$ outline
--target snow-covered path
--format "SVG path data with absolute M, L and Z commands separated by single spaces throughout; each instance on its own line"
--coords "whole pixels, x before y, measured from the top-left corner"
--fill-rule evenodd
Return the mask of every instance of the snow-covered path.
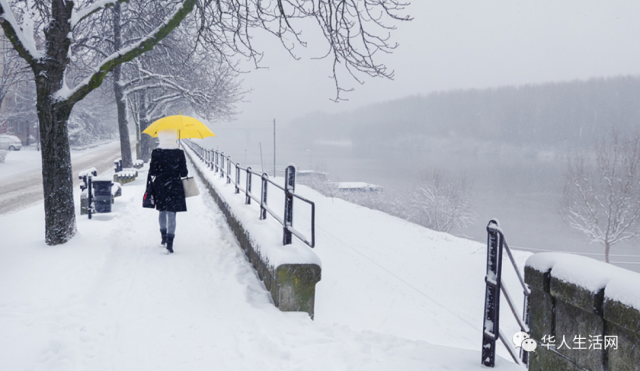
M 142 172 L 138 180 L 124 186 L 122 197 L 116 199 L 113 214 L 96 214 L 92 220 L 78 215 L 78 235 L 64 246 L 48 247 L 42 242 L 43 226 L 42 206 L 38 205 L 10 215 L 0 216 L 0 232 L 3 237 L 0 254 L 0 365 L 7 370 L 278 370 L 461 370 L 480 369 L 479 352 L 435 345 L 371 331 L 359 331 L 347 325 L 314 322 L 304 313 L 283 313 L 274 307 L 267 292 L 242 253 L 213 200 L 205 194 L 188 200 L 188 213 L 179 213 L 174 255 L 167 255 L 158 243 L 157 212 L 140 208 L 146 172 Z M 517 370 L 521 368 L 502 360 L 500 370 Z

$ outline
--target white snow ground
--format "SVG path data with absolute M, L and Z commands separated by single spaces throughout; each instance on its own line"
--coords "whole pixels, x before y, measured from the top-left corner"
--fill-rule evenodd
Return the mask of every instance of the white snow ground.
M 44 219 L 41 203 L 12 214 L 0 216 L 0 350 L 0 365 L 7 370 L 356 370 L 479 370 L 485 262 L 484 246 L 417 226 L 390 216 L 334 199 L 326 199 L 299 185 L 296 191 L 315 200 L 317 209 L 318 244 L 315 251 L 323 261 L 322 281 L 317 286 L 315 322 L 303 313 L 283 313 L 273 306 L 266 291 L 242 253 L 217 207 L 201 186 L 201 196 L 188 199 L 188 213 L 179 213 L 174 255 L 167 255 L 160 246 L 156 211 L 140 208 L 146 174 L 144 170 L 137 181 L 123 186 L 123 196 L 116 199 L 112 214 L 96 214 L 92 220 L 78 214 L 78 234 L 66 245 L 51 247 L 43 243 Z M 499 358 L 497 370 L 523 370 L 520 366 Z M 516 328 L 505 323 L 502 328 L 509 337 Z M 517 254 L 520 264 L 529 255 Z

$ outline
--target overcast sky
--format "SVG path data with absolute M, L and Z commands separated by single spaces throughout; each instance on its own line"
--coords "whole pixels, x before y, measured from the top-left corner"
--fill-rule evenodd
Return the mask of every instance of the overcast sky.
M 328 76 L 332 73 L 330 60 L 317 61 L 308 58 L 326 53 L 326 47 L 304 29 L 302 37 L 310 41 L 306 50 L 297 49 L 304 59 L 297 61 L 290 57 L 276 40 L 257 37 L 256 42 L 266 54 L 261 64 L 269 69 L 254 70 L 242 76 L 244 88 L 253 90 L 238 107 L 240 113 L 231 125 L 254 126 L 276 119 L 285 125 L 292 119 L 314 111 L 336 112 L 347 111 L 369 104 L 437 91 L 465 88 L 478 88 L 634 74 L 640 74 L 640 1 L 556 0 L 517 1 L 513 0 L 414 0 L 405 12 L 415 18 L 410 22 L 396 22 L 397 29 L 391 35 L 400 45 L 393 54 L 379 59 L 396 72 L 394 80 L 364 77 L 364 86 L 345 78 L 342 84 L 346 87 L 355 87 L 355 91 L 344 95 L 348 102 L 334 103 L 329 100 L 335 96 L 334 82 Z

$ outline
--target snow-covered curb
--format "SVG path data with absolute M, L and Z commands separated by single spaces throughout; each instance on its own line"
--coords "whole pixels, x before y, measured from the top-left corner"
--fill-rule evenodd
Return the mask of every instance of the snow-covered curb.
M 226 184 L 225 178 L 220 178 L 218 174 L 214 174 L 187 146 L 185 151 L 216 202 L 225 215 L 228 223 L 245 253 L 264 282 L 266 287 L 271 293 L 275 305 L 284 311 L 306 311 L 313 319 L 315 303 L 315 285 L 320 280 L 321 270 L 321 262 L 319 258 L 312 250 L 299 240 L 294 239 L 290 245 L 282 245 L 282 226 L 271 217 L 264 220 L 259 220 L 259 206 L 254 204 L 246 205 L 244 195 L 236 194 L 234 185 Z
M 640 284 L 640 274 L 583 256 L 560 253 L 540 253 L 529 257 L 525 265 L 541 272 L 550 272 L 550 275 L 565 282 L 572 283 L 586 289 L 595 294 L 604 288 L 605 299 L 618 301 L 630 307 L 640 310 L 640 292 L 638 288 Z

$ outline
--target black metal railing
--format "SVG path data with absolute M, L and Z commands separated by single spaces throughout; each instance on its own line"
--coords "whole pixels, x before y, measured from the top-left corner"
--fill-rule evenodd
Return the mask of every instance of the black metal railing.
M 518 364 L 528 365 L 528 352 L 521 347 L 519 357 L 509 341 L 500 330 L 500 292 L 502 292 L 522 332 L 529 334 L 529 298 L 531 291 L 524 281 L 520 273 L 497 220 L 493 219 L 487 225 L 488 238 L 487 247 L 487 273 L 485 278 L 486 286 L 483 328 L 482 364 L 489 367 L 494 367 L 495 363 L 496 345 L 497 339 L 501 340 L 513 359 Z M 502 280 L 502 251 L 507 253 L 523 289 L 524 299 L 522 321 L 518 315 L 512 298 Z
M 243 192 L 245 196 L 245 204 L 250 204 L 252 199 L 260 205 L 259 220 L 265 220 L 268 213 L 283 226 L 283 245 L 291 244 L 292 234 L 313 249 L 315 245 L 315 204 L 310 200 L 295 194 L 295 168 L 292 164 L 285 169 L 284 187 L 272 181 L 266 173 L 261 174 L 253 171 L 250 167 L 242 168 L 239 163 L 233 163 L 230 156 L 225 156 L 223 152 L 211 149 L 207 149 L 189 140 L 184 140 L 185 144 L 202 160 L 209 169 L 222 178 L 226 178 L 226 184 L 234 184 L 236 194 Z M 310 237 L 306 236 L 293 227 L 293 216 L 294 198 L 306 203 L 310 206 Z M 269 184 L 284 192 L 284 213 L 281 218 L 268 204 L 268 192 Z M 260 193 L 257 197 L 252 190 L 252 176 L 260 177 L 261 183 Z M 241 172 L 244 172 L 246 178 L 244 188 L 241 184 Z

